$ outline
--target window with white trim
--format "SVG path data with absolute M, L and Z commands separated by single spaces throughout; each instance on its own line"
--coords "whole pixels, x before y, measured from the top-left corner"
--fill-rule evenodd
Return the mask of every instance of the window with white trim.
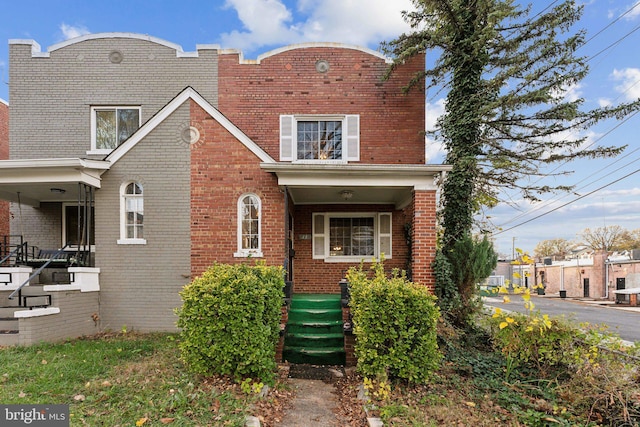
M 359 115 L 313 116 L 289 115 L 280 115 L 280 160 L 298 162 L 336 162 L 359 161 L 360 136 Z
M 109 153 L 127 139 L 140 127 L 141 111 L 141 107 L 135 107 L 101 106 L 101 107 L 91 107 L 91 153 Z
M 118 241 L 119 244 L 146 244 L 144 237 L 144 209 L 143 188 L 141 184 L 136 182 L 129 182 L 121 185 L 121 237 Z
M 261 200 L 256 194 L 244 194 L 238 200 L 238 251 L 233 255 L 237 257 L 262 257 L 261 244 Z
M 382 253 L 386 259 L 392 258 L 392 213 L 314 213 L 312 222 L 313 254 L 313 259 L 323 259 L 327 261 L 359 261 L 363 259 L 379 258 Z

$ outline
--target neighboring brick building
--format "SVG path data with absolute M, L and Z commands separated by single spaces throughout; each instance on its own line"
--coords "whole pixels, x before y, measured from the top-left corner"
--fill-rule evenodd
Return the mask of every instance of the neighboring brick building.
M 384 255 L 386 268 L 411 268 L 414 280 L 432 288 L 434 281 L 430 266 L 435 254 L 436 226 L 436 180 L 447 166 L 424 164 L 425 97 L 423 91 L 403 95 L 402 90 L 413 74 L 424 68 L 424 56 L 406 63 L 386 82 L 382 78 L 390 62 L 377 52 L 353 46 L 315 43 L 284 47 L 248 61 L 238 52 L 200 44 L 195 52 L 183 52 L 180 46 L 152 37 L 125 33 L 91 34 L 52 46 L 44 53 L 33 40 L 10 40 L 11 160 L 0 162 L 0 196 L 15 203 L 19 192 L 21 215 L 10 224 L 32 246 L 55 249 L 67 246 L 98 274 L 100 298 L 94 322 L 99 329 L 175 330 L 174 308 L 180 305 L 179 289 L 214 262 L 235 263 L 256 258 L 272 265 L 284 265 L 295 293 L 340 293 L 338 283 L 349 267 Z

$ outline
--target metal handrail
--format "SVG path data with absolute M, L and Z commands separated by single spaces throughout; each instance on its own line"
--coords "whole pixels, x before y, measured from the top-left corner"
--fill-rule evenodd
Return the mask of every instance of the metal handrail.
M 30 275 L 28 279 L 23 283 L 8 296 L 8 299 L 12 300 L 15 294 L 20 292 L 22 288 L 28 284 L 31 280 L 41 273 L 43 269 L 47 267 L 50 263 L 54 261 L 55 257 L 66 251 L 65 250 L 70 244 L 66 244 L 65 246 L 60 249 L 51 256 L 49 260 L 48 260 L 34 272 Z
M 22 247 L 23 246 L 19 246 L 11 252 L 6 256 L 0 260 L 0 265 L 1 265 L 13 256 L 18 254 L 18 253 Z
M 20 236 L 21 243 L 15 245 L 15 249 L 5 256 L 0 260 L 0 265 L 4 264 L 8 260 L 15 255 L 16 257 L 16 265 L 20 261 L 24 261 L 24 256 L 26 256 L 28 250 L 28 246 L 27 242 L 22 242 L 22 236 Z M 7 244 L 6 239 L 9 236 L 4 236 L 5 240 L 4 247 L 10 247 L 14 245 Z M 2 247 L 1 243 L 0 247 Z

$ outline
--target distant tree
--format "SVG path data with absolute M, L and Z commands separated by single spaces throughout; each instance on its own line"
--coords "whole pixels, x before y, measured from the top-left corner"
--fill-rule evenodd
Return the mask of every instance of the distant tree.
M 640 249 L 640 229 L 630 230 L 624 230 L 619 240 L 619 242 L 615 250 L 627 250 Z
M 622 241 L 622 239 L 626 230 L 618 225 L 599 227 L 592 230 L 590 228 L 586 228 L 580 235 L 585 244 L 594 250 L 598 250 L 609 251 L 616 250 Z
M 570 251 L 574 243 L 562 238 L 552 239 L 544 240 L 539 242 L 534 249 L 534 255 L 537 257 L 547 257 L 554 256 L 563 257 L 567 255 Z

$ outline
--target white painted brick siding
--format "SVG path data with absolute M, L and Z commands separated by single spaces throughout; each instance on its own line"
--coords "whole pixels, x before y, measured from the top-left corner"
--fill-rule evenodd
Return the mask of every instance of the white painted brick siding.
M 103 175 L 102 188 L 96 192 L 96 266 L 100 268 L 101 298 L 101 324 L 103 329 L 120 330 L 123 326 L 138 331 L 176 331 L 176 319 L 173 310 L 182 304 L 178 292 L 189 282 L 190 266 L 190 149 L 179 137 L 180 124 L 189 123 L 189 103 L 185 103 Z M 120 234 L 120 199 L 119 192 L 121 184 L 130 181 L 139 181 L 143 185 L 144 205 L 144 235 L 147 245 L 127 245 L 117 244 Z
M 107 38 L 82 41 L 51 52 L 48 58 L 32 57 L 31 45 L 14 43 L 10 45 L 10 143 L 11 159 L 42 158 L 86 157 L 86 151 L 91 149 L 90 120 L 90 107 L 97 105 L 141 105 L 143 123 L 186 87 L 191 86 L 213 105 L 217 105 L 217 50 L 199 50 L 199 57 L 176 57 L 176 50 L 150 41 L 126 38 Z M 124 55 L 121 63 L 115 65 L 109 61 L 109 54 L 116 49 Z

